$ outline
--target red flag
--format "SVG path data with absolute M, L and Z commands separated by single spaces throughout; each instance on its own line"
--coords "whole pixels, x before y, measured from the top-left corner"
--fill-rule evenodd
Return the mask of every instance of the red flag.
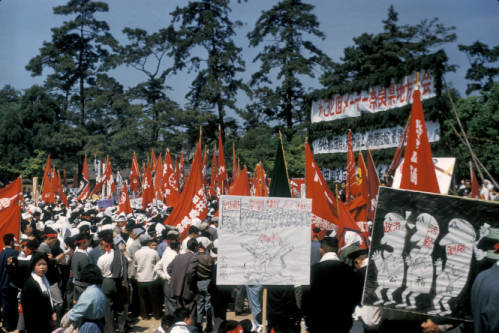
M 207 214 L 207 200 L 205 194 L 202 173 L 201 139 L 201 138 L 200 136 L 197 146 L 190 172 L 177 204 L 164 223 L 171 226 L 175 227 L 179 230 L 181 241 L 185 236 L 191 223 L 192 219 L 197 218 L 204 220 Z
M 163 201 L 163 183 L 162 185 L 163 179 L 163 165 L 161 159 L 161 155 L 160 155 L 157 160 L 155 164 L 154 181 L 154 197 L 155 199 Z
M 154 150 L 155 149 L 152 149 L 151 156 L 151 170 L 155 170 L 156 166 L 156 161 L 157 163 L 156 156 Z
M 255 172 L 254 182 L 255 191 L 254 196 L 264 196 L 264 197 L 268 196 L 269 192 L 269 190 L 266 181 L 266 173 L 261 162 L 260 162 L 256 165 Z
M 42 190 L 41 201 L 49 203 L 54 203 L 56 202 L 52 182 L 53 182 L 52 173 L 50 165 L 50 154 L 47 159 L 46 165 L 44 171 L 43 181 L 42 186 Z
M 164 179 L 164 186 L 165 198 L 167 206 L 173 207 L 175 206 L 180 195 L 179 192 L 177 180 L 169 150 L 168 149 L 165 162 L 166 168 L 165 166 Z
M 130 190 L 136 193 L 138 193 L 140 181 L 139 177 L 140 173 L 138 163 L 136 157 L 135 152 L 133 153 L 132 164 L 130 170 L 129 178 Z
M 472 186 L 470 196 L 472 198 L 480 199 L 480 192 L 478 182 L 478 180 L 470 162 L 469 166 L 470 168 L 471 180 Z
M 367 221 L 368 210 L 369 200 L 369 189 L 367 169 L 366 165 L 364 161 L 363 154 L 359 151 L 358 160 L 358 169 L 357 186 L 359 191 L 358 196 L 362 198 L 364 202 L 363 206 L 357 208 L 353 217 L 356 222 L 362 222 L 364 226 Z M 362 228 L 361 229 L 362 231 L 366 231 Z
M 356 182 L 355 159 L 353 151 L 351 134 L 351 130 L 349 130 L 348 133 L 348 140 L 347 163 L 347 168 L 346 191 L 346 200 L 347 202 L 353 199 L 354 185 Z
M 123 213 L 128 214 L 132 213 L 132 209 L 130 203 L 129 196 L 126 184 L 124 182 L 123 186 L 123 190 L 121 194 L 120 199 L 118 213 L 119 214 L 123 212 Z
M 143 177 L 142 188 L 142 209 L 146 209 L 147 205 L 153 201 L 154 197 L 154 193 L 152 175 L 150 164 L 148 163 Z
M 22 182 L 21 178 L 18 178 L 6 186 L 0 189 L 0 235 L 11 233 L 15 235 L 17 239 L 19 239 L 20 221 L 20 203 L 22 199 Z
M 361 231 L 353 218 L 343 203 L 339 200 L 337 200 L 338 210 L 338 224 L 337 222 L 338 230 L 337 229 L 338 248 L 341 249 L 345 244 L 345 239 L 344 239 L 346 231 L 351 231 L 359 234 L 362 241 L 360 245 L 361 248 L 367 249 L 368 245 L 368 234 Z
M 368 156 L 367 157 L 367 168 L 369 195 L 369 204 L 368 219 L 373 222 L 374 219 L 375 211 L 377 204 L 377 197 L 380 183 L 379 179 L 373 159 L 369 150 L 367 152 Z
M 306 197 L 312 199 L 312 224 L 313 228 L 318 228 L 322 230 L 321 234 L 318 237 L 323 238 L 327 230 L 333 230 L 333 224 L 338 224 L 338 219 L 335 196 L 329 188 L 314 158 L 308 142 L 305 142 L 305 179 Z
M 82 178 L 80 181 L 80 186 L 76 195 L 76 199 L 79 200 L 86 200 L 90 192 L 90 184 L 89 180 L 88 169 L 87 157 L 85 154 L 85 156 L 82 169 L 82 175 L 81 173 Z
M 248 177 L 247 169 L 246 166 L 234 182 L 229 192 L 229 195 L 231 195 L 250 196 L 249 178 Z
M 218 168 L 217 179 L 218 183 L 217 188 L 217 195 L 221 195 L 225 193 L 226 193 L 225 188 L 227 185 L 227 177 L 226 166 L 225 162 L 223 146 L 222 137 L 221 127 L 219 125 L 218 146 Z
M 400 188 L 404 189 L 436 193 L 440 193 L 432 157 L 431 149 L 427 133 L 419 90 L 415 90 L 413 96 L 413 102 L 410 119 L 407 142 L 402 169 L 402 174 Z
M 217 171 L 217 163 L 216 150 L 216 146 L 214 145 L 212 160 L 211 173 L 210 186 L 209 195 L 210 197 L 214 195 Z
M 180 160 L 178 168 L 178 182 L 179 186 L 183 186 L 184 184 L 184 163 L 184 153 L 183 148 L 182 148 Z
M 57 182 L 58 180 L 57 189 L 57 193 L 59 196 L 62 202 L 65 206 L 67 209 L 69 206 L 69 202 L 68 204 L 67 198 L 64 192 L 59 171 L 57 173 Z
M 235 183 L 239 173 L 237 161 L 235 149 L 235 144 L 233 141 L 232 152 L 232 162 L 233 168 L 232 179 L 232 183 Z
M 206 145 L 205 144 L 203 156 L 202 169 L 203 167 L 202 171 L 203 177 L 205 184 L 207 184 L 207 176 L 208 162 L 207 164 L 208 159 L 207 159 L 208 154 Z
M 104 183 L 105 195 L 107 199 L 112 199 L 113 192 L 115 191 L 115 186 L 114 179 L 111 167 L 110 159 L 108 155 L 107 157 L 104 176 Z

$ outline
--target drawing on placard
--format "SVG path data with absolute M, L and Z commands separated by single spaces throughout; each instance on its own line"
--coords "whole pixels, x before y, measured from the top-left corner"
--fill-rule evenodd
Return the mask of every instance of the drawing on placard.
M 393 299 L 395 290 L 402 286 L 404 273 L 404 261 L 402 254 L 404 247 L 404 240 L 406 232 L 406 220 L 399 214 L 391 212 L 385 215 L 384 222 L 384 236 L 379 243 L 391 248 L 391 252 L 386 249 L 375 251 L 372 256 L 372 259 L 375 264 L 378 271 L 378 279 L 379 285 L 374 292 L 379 299 L 373 305 L 390 305 L 395 303 L 395 300 Z M 386 296 L 388 300 L 385 302 L 382 295 L 382 290 L 386 290 Z
M 440 229 L 437 221 L 431 214 L 423 213 L 418 215 L 415 225 L 416 229 L 415 233 L 411 235 L 409 242 L 413 245 L 409 254 L 405 259 L 407 266 L 407 273 L 406 286 L 401 297 L 403 301 L 395 306 L 398 308 L 416 309 L 416 302 L 415 298 L 421 294 L 429 293 L 431 289 L 433 280 L 434 270 L 433 260 L 431 255 L 433 250 L 435 241 L 439 235 Z

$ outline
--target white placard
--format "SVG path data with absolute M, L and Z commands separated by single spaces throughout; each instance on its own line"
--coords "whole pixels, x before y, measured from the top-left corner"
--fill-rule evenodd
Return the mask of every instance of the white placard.
M 400 83 L 393 82 L 387 87 L 371 87 L 367 90 L 356 93 L 341 95 L 336 95 L 330 99 L 315 101 L 312 103 L 311 114 L 311 122 L 316 123 L 352 117 L 359 117 L 362 112 L 374 113 L 402 107 L 412 103 L 414 85 L 416 81 L 416 72 L 411 75 L 404 77 Z M 424 70 L 421 74 L 421 99 L 424 100 L 436 96 L 433 77 L 429 70 Z
M 217 265 L 217 285 L 308 285 L 310 277 L 311 221 L 311 212 L 312 204 L 311 199 L 299 199 L 270 197 L 226 196 L 222 195 L 220 199 L 220 220 L 218 230 L 219 239 Z
M 397 147 L 405 129 L 401 126 L 397 126 L 392 128 L 383 128 L 371 130 L 364 132 L 352 132 L 352 146 L 354 151 L 372 149 L 381 149 Z M 314 154 L 345 153 L 348 149 L 348 136 L 346 133 L 345 135 L 337 136 L 330 138 L 318 138 L 312 142 Z M 429 142 L 438 142 L 440 139 L 440 126 L 438 122 L 426 121 L 427 130 Z
M 448 194 L 448 193 L 452 179 L 452 176 L 456 159 L 454 158 L 450 158 L 434 157 L 433 162 L 435 166 L 435 170 L 438 184 L 439 186 L 440 194 Z M 397 168 L 395 174 L 392 185 L 392 188 L 399 189 L 401 180 L 402 173 L 401 173 L 403 162 L 403 158 L 401 162 Z

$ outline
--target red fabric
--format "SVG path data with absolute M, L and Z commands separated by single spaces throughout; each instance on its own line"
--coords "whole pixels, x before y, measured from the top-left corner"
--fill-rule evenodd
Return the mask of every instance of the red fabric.
M 43 179 L 42 186 L 42 190 L 41 201 L 49 203 L 55 203 L 56 201 L 53 187 L 52 183 L 53 181 L 52 177 L 52 173 L 50 165 L 50 154 L 47 159 L 46 166 L 45 166 Z
M 133 153 L 132 164 L 130 169 L 129 180 L 130 188 L 132 192 L 138 193 L 139 189 L 140 180 L 139 177 L 140 173 L 138 164 L 135 153 Z
M 217 195 L 221 195 L 226 193 L 225 188 L 226 186 L 227 188 L 227 176 L 226 165 L 224 155 L 222 136 L 221 127 L 219 127 L 218 144 L 218 164 L 217 183 L 218 181 L 217 190 Z
M 217 167 L 216 147 L 217 146 L 214 146 L 212 159 L 211 172 L 210 186 L 209 195 L 212 196 L 214 195 L 216 181 Z
M 246 167 L 240 172 L 239 178 L 238 176 L 237 178 L 233 184 L 229 192 L 229 195 L 231 195 L 250 196 L 250 192 L 249 181 L 248 175 Z
M 475 173 L 473 169 L 470 164 L 470 168 L 472 183 L 471 181 L 472 185 L 470 196 L 471 198 L 475 198 L 480 199 L 480 192 L 477 178 Z
M 379 189 L 380 182 L 378 176 L 375 165 L 373 159 L 369 150 L 367 152 L 367 169 L 368 181 L 369 197 L 369 201 L 368 219 L 373 222 L 377 203 L 377 196 Z
M 167 151 L 166 159 L 165 164 L 164 181 L 164 186 L 165 198 L 167 206 L 173 207 L 175 206 L 180 195 L 179 192 L 177 180 L 172 161 L 171 156 L 169 151 Z
M 410 119 L 407 142 L 402 169 L 402 175 L 400 188 L 403 189 L 421 191 L 425 192 L 440 193 L 432 157 L 431 149 L 427 133 L 419 90 L 415 90 L 413 96 L 413 102 Z
M 90 191 L 90 183 L 89 179 L 88 170 L 87 156 L 85 154 L 85 156 L 82 169 L 82 178 L 83 178 L 82 182 L 83 186 L 80 190 L 80 194 L 78 195 L 76 199 L 79 200 L 84 200 L 88 198 Z
M 256 165 L 255 172 L 255 176 L 253 182 L 255 189 L 254 197 L 255 196 L 260 196 L 267 197 L 269 192 L 269 190 L 266 181 L 266 173 L 261 162 Z
M 353 151 L 351 134 L 351 130 L 349 130 L 348 135 L 348 140 L 347 163 L 347 168 L 346 191 L 346 200 L 347 202 L 352 199 L 354 199 L 352 197 L 354 192 L 354 188 L 356 181 L 355 159 Z
M 358 193 L 356 197 L 357 199 L 358 197 L 362 198 L 363 204 L 357 207 L 353 213 L 352 211 L 355 222 L 366 222 L 367 220 L 369 199 L 369 191 L 367 175 L 367 168 L 365 164 L 363 156 L 361 152 L 359 152 L 358 159 L 358 174 L 357 181 Z
M 290 182 L 291 194 L 292 197 L 295 198 L 300 198 L 302 193 L 301 194 L 302 185 L 305 184 L 305 178 L 292 178 Z
M 123 212 L 123 213 L 128 214 L 132 213 L 132 209 L 130 203 L 129 196 L 126 184 L 123 184 L 123 190 L 121 194 L 120 199 L 118 213 L 119 214 Z
M 323 238 L 327 230 L 332 228 L 332 224 L 338 224 L 338 217 L 335 196 L 329 188 L 314 158 L 308 142 L 305 142 L 305 171 L 306 197 L 312 199 L 312 227 L 321 229 L 322 231 L 319 236 L 319 238 Z M 324 223 L 328 223 L 330 225 L 324 225 Z
M 193 218 L 199 218 L 200 220 L 204 220 L 208 212 L 207 207 L 207 201 L 204 190 L 204 184 L 202 174 L 201 138 L 200 137 L 196 150 L 189 175 L 186 182 L 177 204 L 164 223 L 165 224 L 175 227 L 179 230 L 181 241 L 185 236 Z
M 239 174 L 239 173 L 236 156 L 235 147 L 235 143 L 233 143 L 232 150 L 232 163 L 233 167 L 232 180 L 232 184 L 234 184 Z
M 162 185 L 163 179 L 163 165 L 161 159 L 161 154 L 156 161 L 155 166 L 154 187 L 154 197 L 158 200 L 163 200 L 163 183 Z
M 368 237 L 367 233 L 363 233 L 355 222 L 355 221 L 343 203 L 339 200 L 337 200 L 338 208 L 338 215 L 339 215 L 337 224 L 338 228 L 337 232 L 338 246 L 340 248 L 344 246 L 344 237 L 346 231 L 351 231 L 356 232 L 360 235 L 363 240 L 361 248 L 367 248 L 368 244 Z
M 57 172 L 57 183 L 58 181 L 57 188 L 57 193 L 59 196 L 62 202 L 65 206 L 67 209 L 69 206 L 69 204 L 66 196 L 64 192 L 61 180 L 60 174 L 61 173 Z
M 151 169 L 150 165 L 148 164 L 143 177 L 142 190 L 142 209 L 146 209 L 147 205 L 153 201 L 154 197 L 154 192 L 152 176 Z
M 20 205 L 22 197 L 22 182 L 21 178 L 18 178 L 3 188 L 0 188 L 0 235 L 4 235 L 10 233 L 14 234 L 17 239 L 19 239 L 20 221 L 21 216 L 20 213 Z

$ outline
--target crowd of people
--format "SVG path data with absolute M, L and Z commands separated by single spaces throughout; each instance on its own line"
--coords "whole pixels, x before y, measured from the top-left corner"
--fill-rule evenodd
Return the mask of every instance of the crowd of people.
M 15 239 L 13 234 L 3 235 L 4 248 L 0 254 L 0 295 L 3 330 L 33 333 L 43 333 L 55 330 L 71 332 L 77 329 L 81 333 L 126 332 L 140 319 L 155 318 L 161 322 L 155 333 L 206 332 L 260 332 L 262 328 L 262 289 L 267 289 L 267 332 L 284 333 L 297 333 L 305 329 L 311 333 L 336 332 L 349 332 L 355 319 L 362 323 L 366 331 L 390 332 L 399 330 L 401 321 L 408 331 L 438 332 L 454 327 L 418 317 L 411 317 L 395 318 L 391 313 L 374 306 L 361 306 L 361 299 L 368 258 L 367 251 L 360 248 L 356 242 L 347 241 L 340 253 L 334 232 L 320 240 L 314 235 L 311 251 L 311 278 L 309 286 L 218 286 L 216 282 L 218 239 L 218 217 L 214 215 L 218 206 L 216 199 L 209 201 L 209 214 L 205 221 L 197 219 L 192 220 L 187 236 L 182 240 L 177 229 L 163 224 L 171 209 L 161 204 L 148 206 L 146 210 L 137 209 L 131 214 L 118 214 L 116 206 L 99 209 L 97 201 L 80 202 L 70 196 L 68 208 L 61 204 L 37 203 L 25 196 L 22 211 L 20 240 Z M 251 319 L 239 322 L 226 319 L 230 308 L 238 315 L 247 313 Z M 496 304 L 483 304 L 493 311 L 499 309 Z M 487 318 L 497 322 L 498 310 L 494 318 Z M 491 284 L 489 278 L 481 284 Z

